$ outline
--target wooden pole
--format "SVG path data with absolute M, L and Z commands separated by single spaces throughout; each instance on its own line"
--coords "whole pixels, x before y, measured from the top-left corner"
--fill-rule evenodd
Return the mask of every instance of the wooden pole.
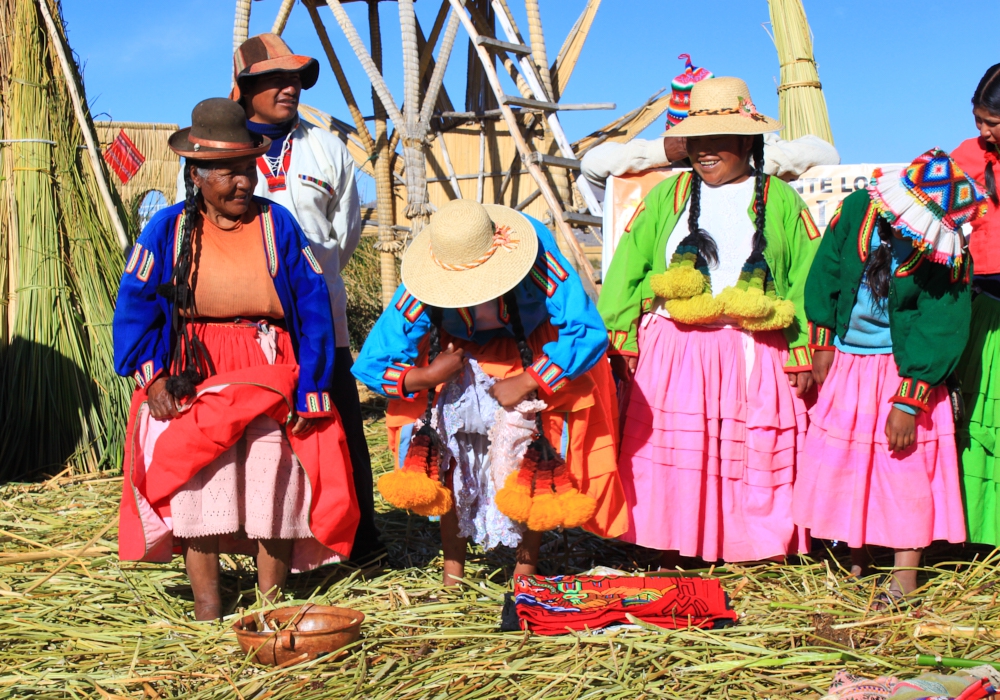
M 296 0 L 283 0 L 283 1 L 271 30 L 271 33 L 276 34 L 280 36 L 282 34 L 295 1 Z M 312 6 L 307 3 L 307 6 L 311 7 Z
M 587 4 L 566 38 L 557 56 L 550 69 L 551 80 L 553 91 L 552 97 L 553 101 L 559 101 L 569 81 L 592 25 L 594 18 L 602 0 L 588 0 Z
M 77 84 L 75 71 L 69 62 L 63 42 L 49 9 L 46 0 L 37 1 L 51 41 L 56 51 L 78 123 L 81 129 L 101 196 L 122 250 L 129 246 L 129 240 L 113 199 L 103 162 L 94 138 L 92 126 L 84 109 Z

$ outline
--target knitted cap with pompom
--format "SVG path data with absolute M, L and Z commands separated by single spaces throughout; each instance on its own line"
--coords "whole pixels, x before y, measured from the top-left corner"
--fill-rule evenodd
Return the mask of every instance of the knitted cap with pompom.
M 678 58 L 686 61 L 686 67 L 684 72 L 674 78 L 671 84 L 672 92 L 668 105 L 666 129 L 668 129 L 683 120 L 688 114 L 690 103 L 690 95 L 693 85 L 700 81 L 714 76 L 707 68 L 693 66 L 689 54 L 681 54 Z

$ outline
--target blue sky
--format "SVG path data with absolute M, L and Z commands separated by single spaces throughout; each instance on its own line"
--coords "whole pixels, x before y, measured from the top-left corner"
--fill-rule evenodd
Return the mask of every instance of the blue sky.
M 933 145 L 950 150 L 975 133 L 969 100 L 981 75 L 1000 58 L 997 41 L 988 39 L 986 28 L 1000 20 L 1000 0 L 966 0 L 953 6 L 962 12 L 943 10 L 945 3 L 922 0 L 805 0 L 834 137 L 844 162 L 897 162 L 909 160 Z M 765 29 L 769 21 L 767 0 L 709 0 L 678 2 L 667 0 L 604 0 L 563 102 L 617 102 L 615 112 L 567 112 L 561 117 L 570 139 L 578 139 L 645 101 L 684 67 L 675 57 L 685 52 L 718 75 L 735 75 L 746 80 L 759 110 L 777 117 L 777 53 Z M 103 0 L 98 11 L 93 0 L 62 0 L 71 45 L 83 67 L 87 93 L 95 118 L 188 124 L 191 107 L 200 99 L 229 93 L 234 1 L 230 0 Z M 299 5 L 292 12 L 284 37 L 296 52 L 315 56 L 322 62 L 319 83 L 304 94 L 303 101 L 347 121 L 351 121 L 305 8 Z M 584 4 L 584 0 L 541 0 L 541 10 L 551 62 Z M 380 4 L 387 82 L 398 102 L 402 96 L 402 68 L 396 3 Z M 364 113 L 371 114 L 371 97 L 364 73 L 328 8 L 320 11 Z M 462 28 L 444 84 L 457 108 L 463 106 L 467 42 Z M 269 31 L 281 0 L 253 1 L 250 34 Z M 436 0 L 418 0 L 415 9 L 426 34 L 440 5 Z M 361 34 L 367 38 L 367 13 L 364 2 L 345 5 Z M 522 1 L 511 0 L 517 23 L 527 33 Z M 662 129 L 662 118 L 647 133 L 650 137 Z

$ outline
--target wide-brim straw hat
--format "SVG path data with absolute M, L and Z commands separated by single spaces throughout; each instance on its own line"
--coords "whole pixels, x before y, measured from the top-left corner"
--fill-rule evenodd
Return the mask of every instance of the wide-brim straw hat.
M 310 89 L 318 80 L 319 62 L 312 57 L 294 54 L 280 36 L 272 33 L 265 33 L 250 38 L 243 42 L 234 54 L 234 85 L 230 98 L 235 101 L 239 101 L 241 97 L 241 87 L 246 80 L 277 72 L 299 72 L 302 89 Z
M 780 130 L 782 126 L 778 121 L 757 112 L 746 83 L 742 79 L 731 77 L 716 77 L 699 81 L 691 88 L 690 107 L 686 118 L 662 135 L 666 137 L 683 137 L 725 135 L 758 135 Z
M 269 149 L 271 141 L 268 137 L 251 133 L 246 125 L 246 114 L 240 105 L 226 98 L 209 98 L 198 103 L 192 111 L 192 126 L 175 131 L 168 139 L 169 148 L 182 157 L 205 161 L 225 160 L 249 156 L 257 157 Z
M 536 260 L 538 249 L 538 239 L 533 226 L 523 214 L 502 205 L 483 205 L 471 200 L 458 199 L 444 204 L 432 218 L 427 228 L 416 236 L 404 255 L 401 266 L 402 283 L 411 294 L 425 304 L 442 308 L 461 308 L 475 306 L 499 297 L 512 289 L 526 276 Z

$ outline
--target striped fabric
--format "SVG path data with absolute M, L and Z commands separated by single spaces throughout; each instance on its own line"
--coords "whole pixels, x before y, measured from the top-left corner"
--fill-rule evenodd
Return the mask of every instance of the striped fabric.
M 145 161 L 145 157 L 128 137 L 124 130 L 120 130 L 114 140 L 107 148 L 104 153 L 104 159 L 119 178 L 123 184 L 129 182 L 136 174 Z

